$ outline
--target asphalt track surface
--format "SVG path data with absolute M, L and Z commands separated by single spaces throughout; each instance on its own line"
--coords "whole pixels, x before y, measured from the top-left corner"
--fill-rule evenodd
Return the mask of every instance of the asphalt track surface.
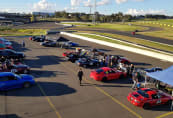
M 12 41 L 17 51 L 24 52 L 27 56 L 24 62 L 31 67 L 31 73 L 35 78 L 37 85 L 24 89 L 17 89 L 6 92 L 0 92 L 0 118 L 116 118 L 155 118 L 161 115 L 165 116 L 164 118 L 173 118 L 173 113 L 170 111 L 168 106 L 161 106 L 155 107 L 149 110 L 145 110 L 141 108 L 136 107 L 129 103 L 126 98 L 129 92 L 132 92 L 131 88 L 132 82 L 130 78 L 124 78 L 119 80 L 115 80 L 104 83 L 95 81 L 89 78 L 89 74 L 92 69 L 83 69 L 85 75 L 83 82 L 83 86 L 79 86 L 79 83 L 76 74 L 79 68 L 76 64 L 69 62 L 65 61 L 61 53 L 67 50 L 65 49 L 46 47 L 40 46 L 38 42 L 35 42 L 28 40 L 28 37 L 7 37 Z M 69 37 L 65 37 L 73 41 L 79 43 L 81 47 L 88 49 L 91 48 L 98 48 L 104 50 L 106 53 L 125 56 L 135 64 L 135 67 L 142 68 L 148 68 L 158 66 L 164 68 L 170 67 L 173 63 L 171 63 L 138 54 L 133 53 L 105 46 L 100 45 L 82 40 Z M 21 48 L 21 43 L 24 39 L 26 43 L 26 48 Z
M 173 40 L 166 39 L 157 37 L 148 36 L 139 34 L 134 35 L 133 36 L 131 32 L 120 31 L 108 29 L 93 28 L 79 28 L 75 27 L 77 28 L 72 29 L 74 28 L 69 28 L 72 30 L 88 31 L 93 31 L 103 33 L 110 33 L 114 34 L 123 35 L 131 37 L 140 38 L 142 39 L 156 42 L 170 45 L 173 45 Z M 153 27 L 152 29 L 151 27 L 150 31 L 154 31 Z
M 173 45 L 173 40 L 166 39 L 157 37 L 148 36 L 139 34 L 134 35 L 133 36 L 131 32 L 128 32 L 108 29 L 92 28 L 82 28 L 74 27 L 70 27 L 70 31 L 71 30 L 75 29 L 73 30 L 88 31 L 93 31 L 103 33 L 109 33 L 123 35 L 131 37 L 141 38 L 142 39 L 156 42 L 161 43 L 167 44 L 169 45 Z M 61 24 L 56 24 L 53 22 L 37 22 L 39 23 L 23 24 L 25 25 L 14 26 L 14 28 L 32 28 L 32 29 L 34 28 L 39 29 L 37 28 L 46 29 L 58 30 L 63 31 L 64 27 L 66 30 L 66 26 L 64 26 Z M 147 27 L 148 29 L 144 31 L 157 31 L 162 30 L 162 28 L 152 27 L 147 26 L 143 26 L 143 27 Z M 139 26 L 141 25 L 136 25 Z

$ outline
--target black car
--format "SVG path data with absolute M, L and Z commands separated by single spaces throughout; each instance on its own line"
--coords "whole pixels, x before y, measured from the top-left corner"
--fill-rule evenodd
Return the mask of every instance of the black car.
M 150 73 L 151 72 L 162 71 L 163 69 L 159 67 L 152 67 L 154 68 L 144 69 L 144 71 Z
M 80 58 L 81 58 L 81 56 L 76 54 L 71 54 L 67 56 L 66 55 L 66 60 L 71 61 L 73 63 Z
M 99 67 L 100 65 L 100 63 L 98 59 L 82 58 L 78 58 L 80 59 L 76 60 L 76 64 L 78 65 L 86 68 L 87 67 Z
M 25 57 L 24 53 L 13 51 L 15 50 L 8 49 L 4 49 L 6 50 L 0 50 L 0 57 L 2 57 L 3 55 L 3 57 L 11 59 L 11 58 L 14 59 L 23 59 Z
M 40 43 L 40 45 L 48 47 L 55 47 L 56 46 L 56 42 L 54 41 L 47 41 Z
M 44 42 L 46 39 L 46 37 L 44 36 L 34 36 L 30 37 L 30 40 L 40 42 Z

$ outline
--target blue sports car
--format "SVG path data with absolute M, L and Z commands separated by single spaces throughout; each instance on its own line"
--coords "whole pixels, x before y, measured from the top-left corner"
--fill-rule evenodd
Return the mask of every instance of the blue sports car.
M 22 74 L 18 75 L 11 72 L 1 72 L 0 75 L 0 91 L 2 91 L 18 88 L 22 88 L 22 87 L 26 88 L 30 87 L 30 86 L 35 84 L 35 81 L 33 77 L 29 75 L 25 74 Z

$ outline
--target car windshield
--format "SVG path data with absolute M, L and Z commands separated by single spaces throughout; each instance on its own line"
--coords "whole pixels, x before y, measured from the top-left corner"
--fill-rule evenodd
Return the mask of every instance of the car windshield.
M 138 90 L 137 93 L 144 97 L 149 98 L 149 96 L 146 92 L 142 90 Z

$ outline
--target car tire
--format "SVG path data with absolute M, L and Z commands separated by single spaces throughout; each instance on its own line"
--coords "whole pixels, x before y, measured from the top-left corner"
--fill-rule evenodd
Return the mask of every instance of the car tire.
M 150 104 L 149 103 L 145 103 L 143 106 L 144 109 L 149 109 L 150 108 Z
M 167 105 L 171 105 L 172 104 L 172 100 L 168 100 L 166 103 Z
M 122 73 L 119 77 L 119 79 L 123 79 L 124 77 L 124 75 Z
M 108 81 L 107 80 L 107 77 L 103 77 L 102 80 L 104 82 Z
M 87 68 L 87 65 L 83 65 L 84 68 Z
M 23 85 L 24 88 L 28 88 L 32 85 L 28 82 L 25 82 Z

